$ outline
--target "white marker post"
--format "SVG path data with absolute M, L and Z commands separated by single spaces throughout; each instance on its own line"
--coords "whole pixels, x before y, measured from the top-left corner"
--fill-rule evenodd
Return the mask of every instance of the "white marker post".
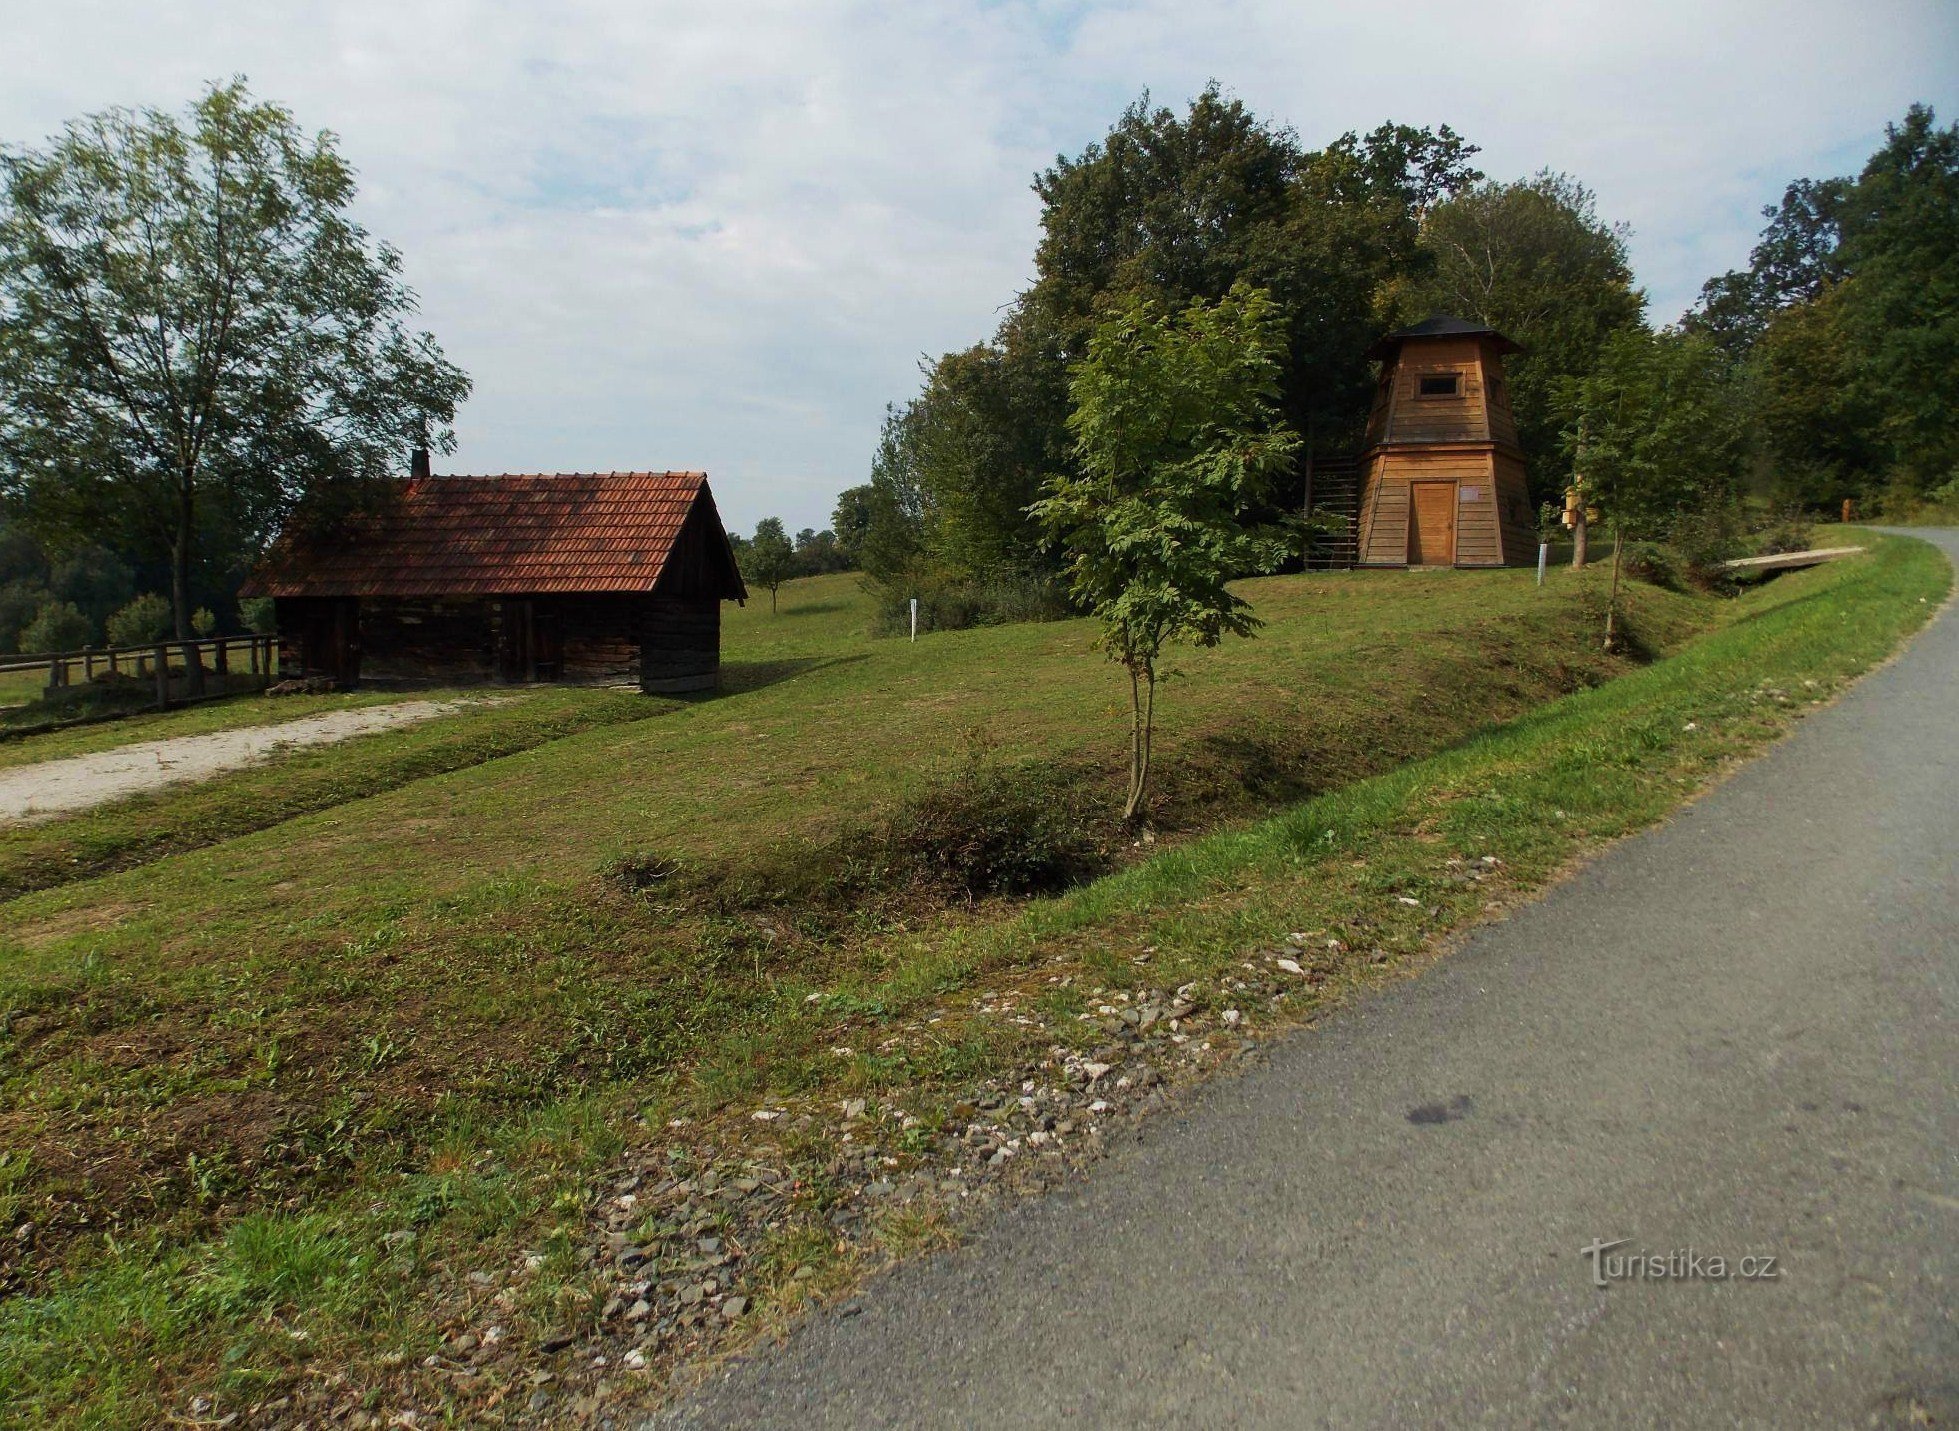
M 1549 542 L 1541 542 L 1540 544 L 1537 568 L 1537 585 L 1541 587 L 1545 580 L 1549 546 Z
M 915 596 L 909 600 L 910 616 L 910 639 L 915 644 L 918 629 L 919 600 Z

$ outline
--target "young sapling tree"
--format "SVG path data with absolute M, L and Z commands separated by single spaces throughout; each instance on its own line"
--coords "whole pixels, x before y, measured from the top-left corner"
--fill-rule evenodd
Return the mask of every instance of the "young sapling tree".
M 1030 511 L 1064 556 L 1071 593 L 1100 621 L 1099 645 L 1129 673 L 1132 702 L 1131 757 L 1124 820 L 1135 820 L 1143 805 L 1151 764 L 1156 689 L 1165 645 L 1180 640 L 1210 647 L 1228 634 L 1249 635 L 1258 624 L 1247 604 L 1227 589 L 1228 580 L 1274 568 L 1289 548 L 1280 532 L 1247 524 L 1243 516 L 1251 495 L 1290 465 L 1300 439 L 1277 415 L 1284 342 L 1281 311 L 1266 292 L 1240 283 L 1217 302 L 1169 310 L 1147 297 L 1133 296 L 1112 307 L 1098 323 L 1071 378 L 1069 423 L 1079 470 L 1054 476 Z

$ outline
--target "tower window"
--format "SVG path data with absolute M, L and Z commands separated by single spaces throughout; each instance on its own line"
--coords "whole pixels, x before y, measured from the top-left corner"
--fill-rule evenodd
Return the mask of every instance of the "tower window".
M 1460 375 L 1455 373 L 1445 374 L 1425 374 L 1420 376 L 1418 392 L 1421 397 L 1433 397 L 1456 396 L 1459 392 Z

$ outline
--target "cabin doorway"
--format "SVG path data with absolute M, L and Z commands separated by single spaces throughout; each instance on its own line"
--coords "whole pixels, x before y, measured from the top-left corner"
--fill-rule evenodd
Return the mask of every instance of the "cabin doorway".
M 302 612 L 297 622 L 299 671 L 281 672 L 286 678 L 323 676 L 332 680 L 339 689 L 352 689 L 359 681 L 361 654 L 359 603 L 357 598 L 318 598 L 291 603 Z
M 1410 566 L 1454 566 L 1456 557 L 1457 482 L 1451 481 L 1418 481 L 1410 484 L 1410 516 L 1407 559 Z

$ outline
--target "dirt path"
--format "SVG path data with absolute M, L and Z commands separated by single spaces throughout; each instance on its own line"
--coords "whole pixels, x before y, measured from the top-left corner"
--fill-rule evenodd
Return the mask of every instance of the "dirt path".
M 107 751 L 0 770 L 0 825 L 36 822 L 171 784 L 194 781 L 264 760 L 282 748 L 332 743 L 354 736 L 406 726 L 461 709 L 465 702 L 424 700 L 330 712 L 280 724 L 136 743 Z

